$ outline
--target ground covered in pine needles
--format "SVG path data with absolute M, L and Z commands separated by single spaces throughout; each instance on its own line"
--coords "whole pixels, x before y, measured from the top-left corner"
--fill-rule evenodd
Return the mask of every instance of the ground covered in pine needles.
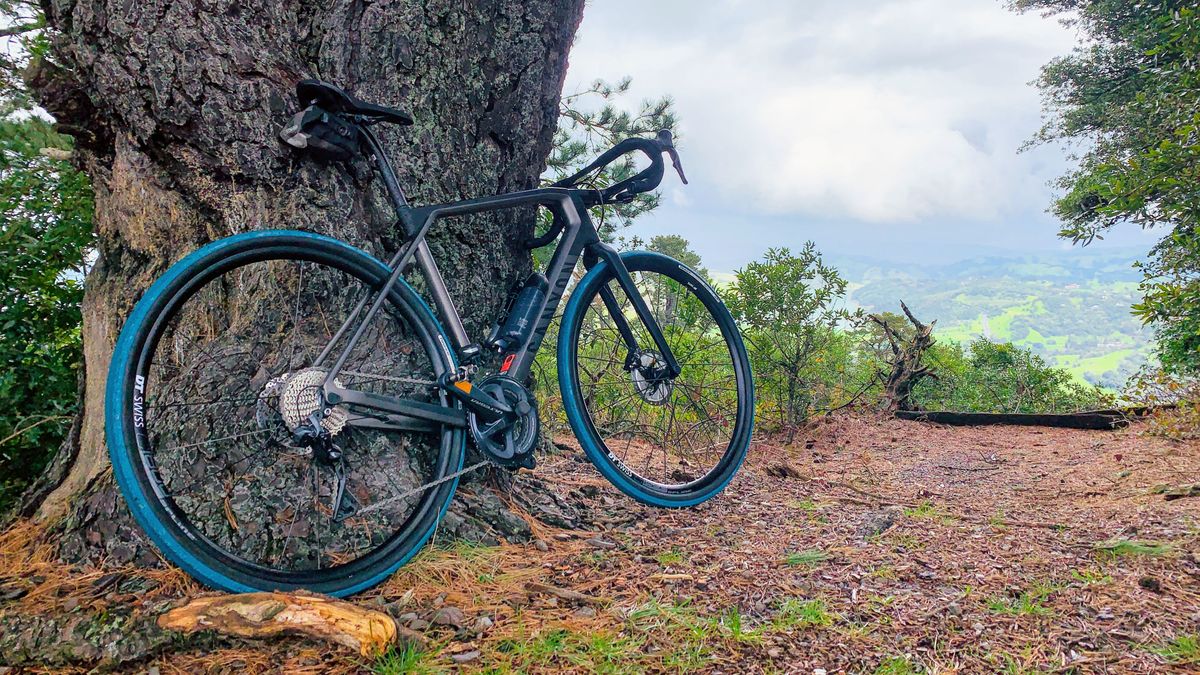
M 1200 497 L 1180 497 L 1169 489 L 1200 482 L 1200 444 L 1145 437 L 1139 428 L 1108 432 L 1018 427 L 957 428 L 846 415 L 829 419 L 785 442 L 756 443 L 742 471 L 722 496 L 693 510 L 669 511 L 639 506 L 612 488 L 572 449 L 546 459 L 536 472 L 596 514 L 594 531 L 564 531 L 534 523 L 535 542 L 494 547 L 437 541 L 386 584 L 354 600 L 391 613 L 425 640 L 369 658 L 335 646 L 293 638 L 264 642 L 205 636 L 154 642 L 149 657 L 120 664 L 120 649 L 65 668 L 86 671 L 98 664 L 122 672 L 519 672 L 686 672 L 907 673 L 1200 672 Z M 176 570 L 62 569 L 30 524 L 19 524 L 0 538 L 0 588 L 22 588 L 0 603 L 0 616 L 42 615 L 71 629 L 122 633 L 135 617 L 205 592 Z

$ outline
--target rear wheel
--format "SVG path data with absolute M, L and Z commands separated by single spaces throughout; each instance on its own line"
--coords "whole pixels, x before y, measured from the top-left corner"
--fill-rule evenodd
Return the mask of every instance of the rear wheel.
M 301 232 L 260 232 L 219 240 L 177 263 L 146 292 L 123 329 L 114 353 L 107 395 L 107 434 L 114 472 L 135 517 L 167 557 L 210 586 L 232 591 L 303 588 L 340 596 L 360 591 L 382 580 L 412 556 L 430 536 L 455 490 L 456 480 L 442 480 L 462 467 L 465 432 L 440 426 L 423 431 L 384 429 L 367 411 L 337 406 L 323 412 L 322 428 L 330 434 L 331 446 L 313 447 L 297 441 L 295 431 L 317 411 L 317 395 L 330 365 L 346 343 L 344 336 L 320 359 L 339 327 L 364 298 L 372 298 L 388 275 L 387 267 L 360 250 L 328 238 Z M 438 376 L 456 367 L 435 318 L 411 288 L 400 282 L 365 331 L 336 379 L 346 388 L 452 406 L 434 385 Z
M 656 253 L 634 252 L 621 257 L 683 371 L 676 378 L 666 375 L 666 364 L 609 265 L 602 262 L 589 272 L 572 294 L 564 313 L 559 342 L 559 376 L 567 417 L 587 455 L 605 477 L 624 492 L 644 503 L 669 507 L 690 506 L 709 499 L 724 488 L 740 466 L 750 442 L 753 418 L 753 387 L 747 355 L 733 318 L 704 279 L 678 261 Z M 631 329 L 635 344 L 633 349 L 622 335 L 602 294 L 607 291 Z

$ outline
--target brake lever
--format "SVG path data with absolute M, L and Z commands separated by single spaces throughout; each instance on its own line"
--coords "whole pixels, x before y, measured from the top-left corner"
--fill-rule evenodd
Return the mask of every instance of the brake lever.
M 656 140 L 662 150 L 666 152 L 670 156 L 674 168 L 677 172 L 683 184 L 688 184 L 688 181 L 683 171 L 679 155 L 674 146 L 672 132 L 667 129 L 662 129 L 656 133 Z
M 674 147 L 671 147 L 666 150 L 672 161 L 673 166 L 677 172 L 683 184 L 687 186 L 688 182 L 683 170 L 678 152 L 676 151 Z

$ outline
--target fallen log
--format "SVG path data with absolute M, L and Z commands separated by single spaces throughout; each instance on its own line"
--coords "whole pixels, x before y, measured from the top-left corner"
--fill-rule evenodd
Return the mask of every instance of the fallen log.
M 1053 427 L 1092 430 L 1112 430 L 1126 427 L 1130 423 L 1126 415 L 1113 411 L 1060 414 L 992 413 L 973 413 L 938 411 L 896 411 L 896 417 L 903 420 L 929 422 L 958 426 L 1009 425 Z
M 207 630 L 245 638 L 260 638 L 284 635 L 298 635 L 332 642 L 358 650 L 363 656 L 369 656 L 401 641 L 421 642 L 425 639 L 419 634 L 400 626 L 388 614 L 316 594 L 259 592 L 253 593 L 199 597 L 158 617 L 158 624 L 161 628 L 188 633 Z

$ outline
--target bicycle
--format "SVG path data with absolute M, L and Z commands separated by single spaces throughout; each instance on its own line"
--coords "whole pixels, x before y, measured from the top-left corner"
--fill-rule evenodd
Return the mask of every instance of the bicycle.
M 278 230 L 243 233 L 210 243 L 174 264 L 141 297 L 116 341 L 106 393 L 106 433 L 115 476 L 136 520 L 165 557 L 208 586 L 232 592 L 303 588 L 342 597 L 377 585 L 417 553 L 435 531 L 463 475 L 488 464 L 531 468 L 540 428 L 536 401 L 524 383 L 579 260 L 586 270 L 567 300 L 558 337 L 558 376 L 566 417 L 587 457 L 614 486 L 643 504 L 681 508 L 705 501 L 724 489 L 745 458 L 753 422 L 753 385 L 746 352 L 732 317 L 702 275 L 667 256 L 646 252 L 619 253 L 600 239 L 587 209 L 625 201 L 660 185 L 666 153 L 686 183 L 670 133 L 621 141 L 582 170 L 549 187 L 428 206 L 410 206 L 373 126 L 380 123 L 412 124 L 406 112 L 361 101 L 328 83 L 307 79 L 296 87 L 303 109 L 280 134 L 292 146 L 335 159 L 364 150 L 374 162 L 406 240 L 387 263 L 340 240 L 304 231 Z M 558 240 L 545 274 L 535 274 L 517 291 L 505 318 L 480 345 L 469 338 L 424 237 L 441 218 L 528 206 L 546 208 L 553 215 L 550 230 L 526 244 L 531 250 Z M 650 158 L 650 167 L 606 188 L 579 187 L 582 181 L 617 158 L 637 150 Z M 418 267 L 437 316 L 404 277 L 411 265 Z M 478 377 L 477 366 L 486 350 L 495 351 L 500 372 Z M 484 459 L 464 468 L 468 437 Z

